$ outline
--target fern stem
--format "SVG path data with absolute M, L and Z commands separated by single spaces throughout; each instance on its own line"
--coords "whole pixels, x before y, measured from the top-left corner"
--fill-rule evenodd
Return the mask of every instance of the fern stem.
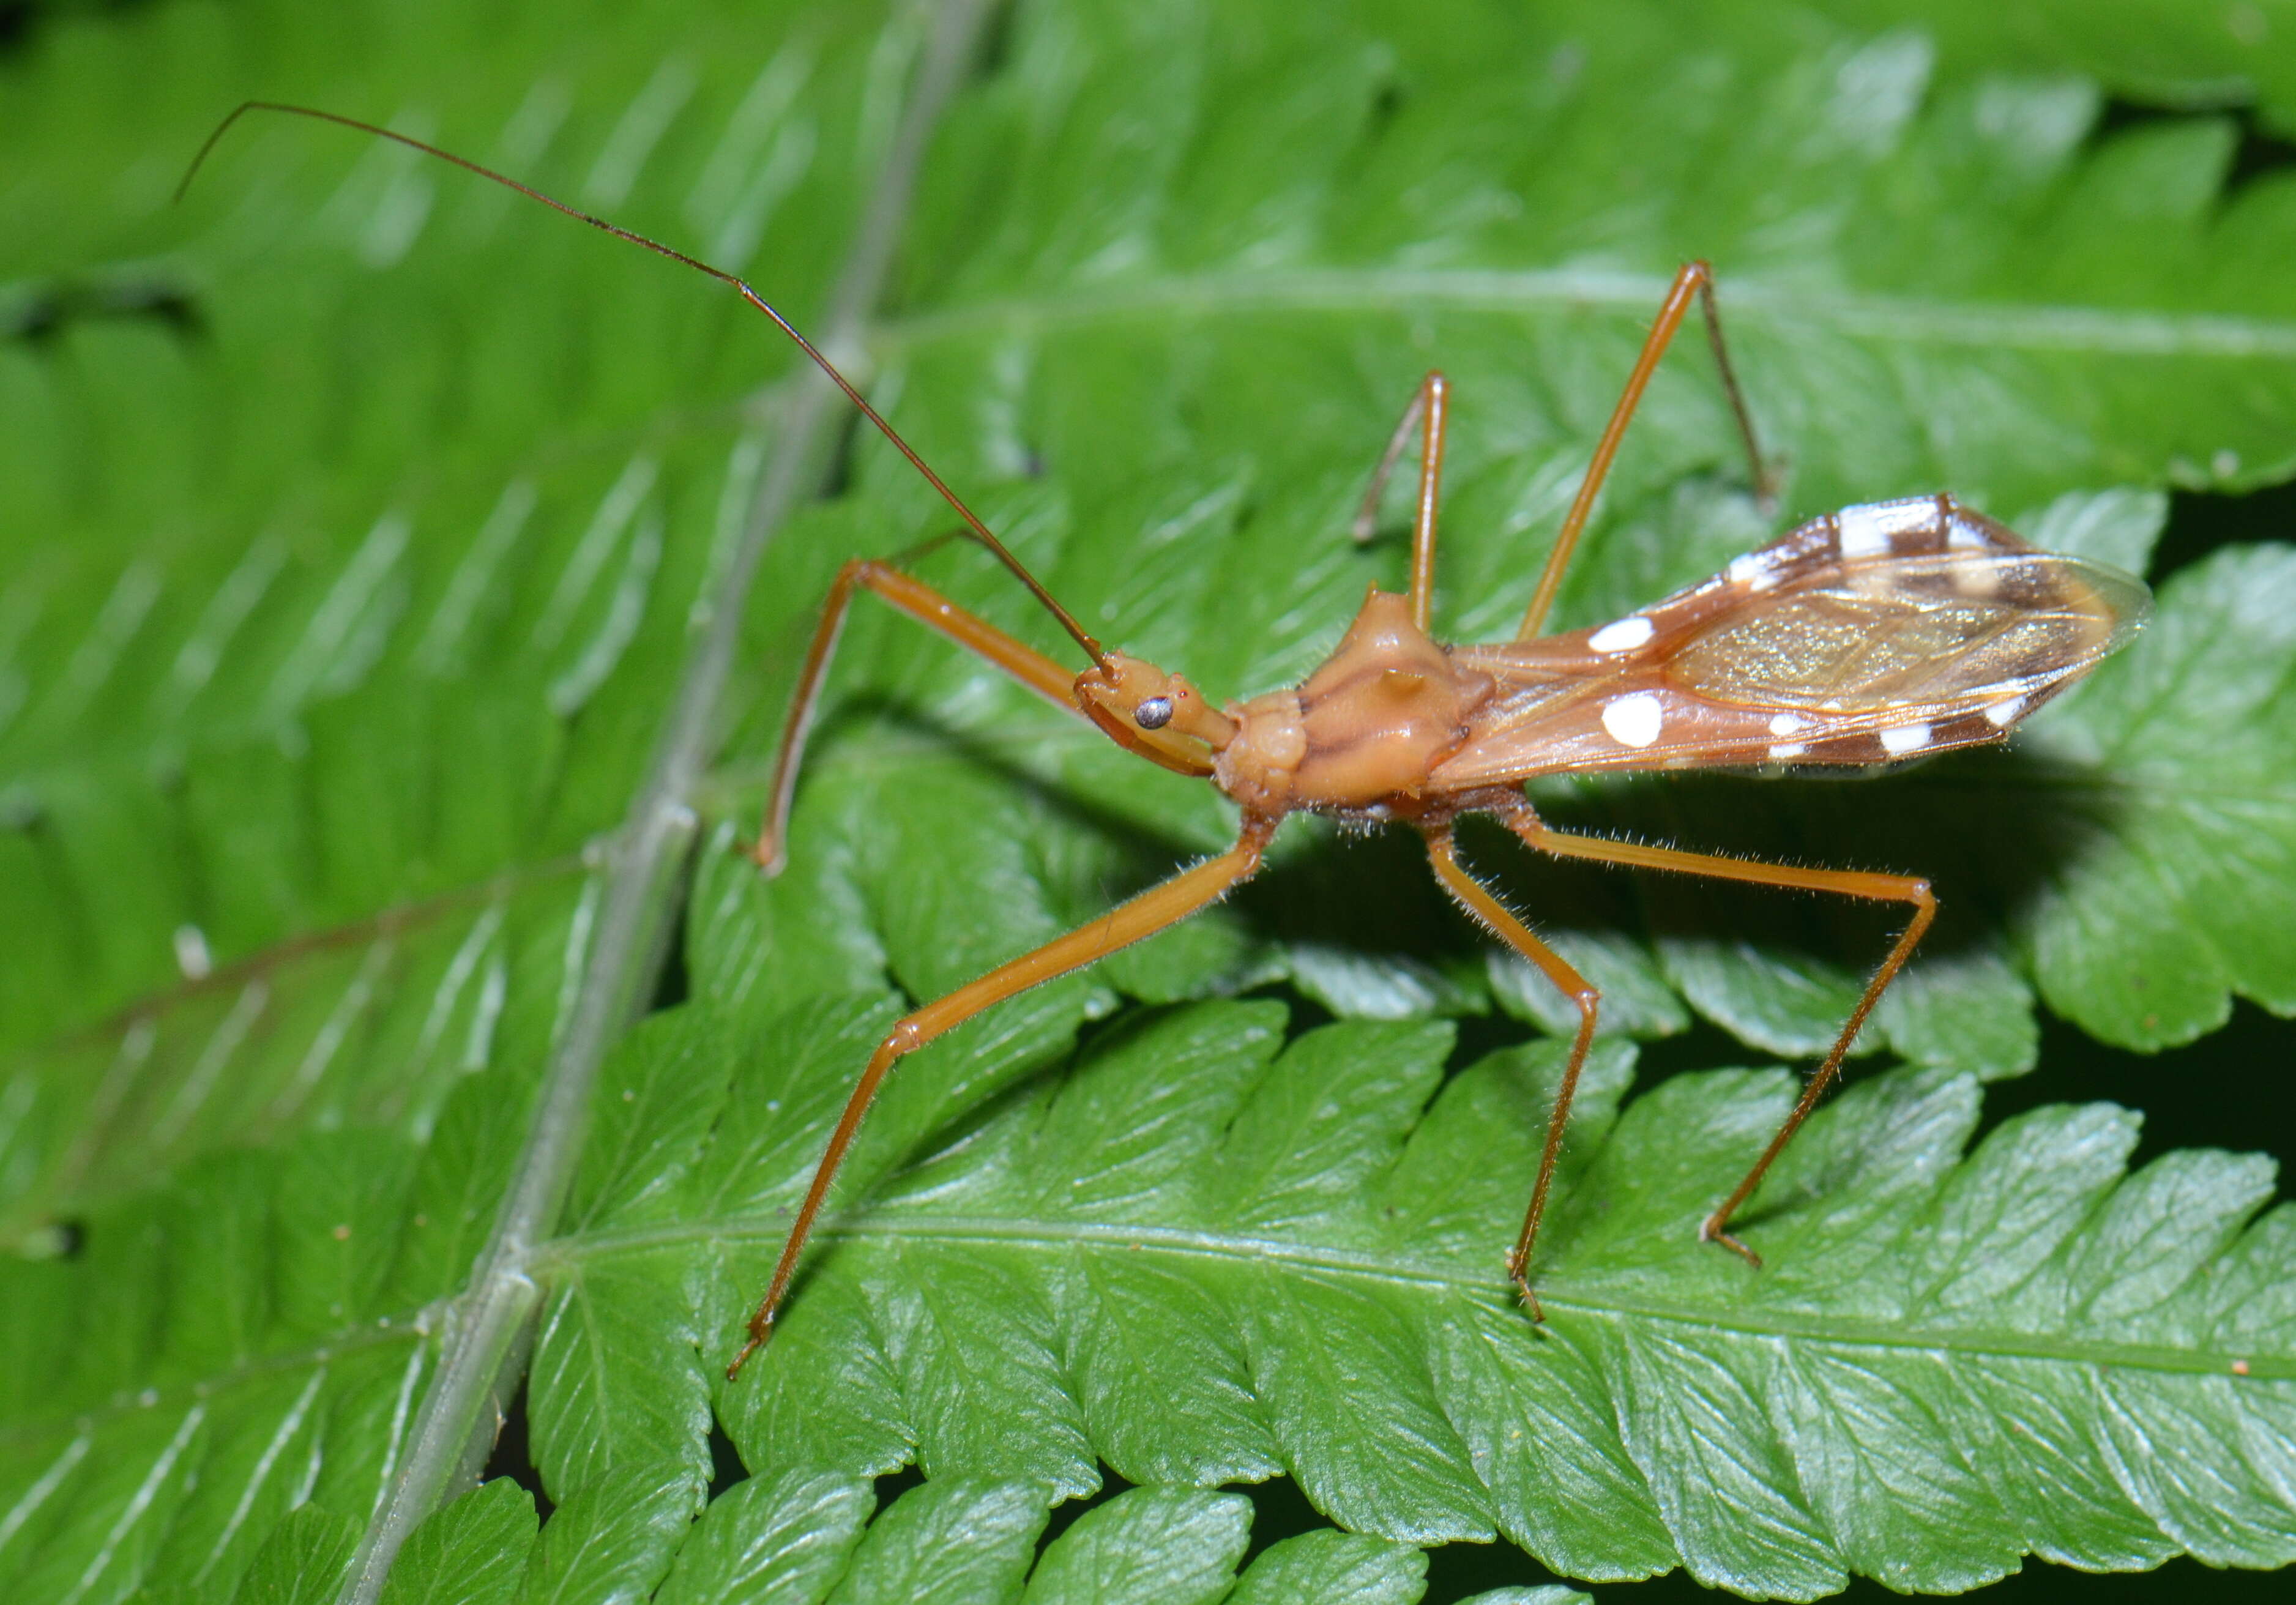
M 341 1605 L 375 1605 L 397 1552 L 417 1525 L 482 1464 L 504 1407 L 524 1368 L 539 1290 L 529 1270 L 531 1255 L 554 1228 L 581 1150 L 594 1085 L 605 1054 L 637 1008 L 658 968 L 697 824 L 692 799 L 718 739 L 724 692 L 739 644 L 745 602 L 767 541 L 790 513 L 820 488 L 834 438 L 837 390 L 808 365 L 781 388 L 781 430 L 739 544 L 712 602 L 708 628 L 691 658 L 638 792 L 610 848 L 604 905 L 576 1004 L 555 1049 L 513 1180 L 476 1270 L 442 1330 L 439 1363 L 416 1415 L 405 1462 L 372 1517 L 340 1597 Z M 909 206 L 925 144 L 972 57 L 984 12 L 983 0 L 941 0 L 904 111 L 833 296 L 820 347 L 841 361 L 859 349 L 865 324 L 880 296 Z

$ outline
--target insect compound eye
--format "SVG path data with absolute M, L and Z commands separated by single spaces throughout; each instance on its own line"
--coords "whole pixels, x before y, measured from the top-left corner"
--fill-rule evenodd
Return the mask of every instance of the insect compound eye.
M 1174 712 L 1171 701 L 1168 697 L 1152 697 L 1142 701 L 1135 710 L 1135 721 L 1142 729 L 1153 730 L 1163 728 L 1170 720 Z

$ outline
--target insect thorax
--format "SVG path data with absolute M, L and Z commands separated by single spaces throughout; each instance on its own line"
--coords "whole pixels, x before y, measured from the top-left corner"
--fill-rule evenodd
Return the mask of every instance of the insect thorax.
M 1294 807 L 1352 815 L 1385 805 L 1408 812 L 1423 793 L 1431 769 L 1468 738 L 1468 717 L 1495 690 L 1490 676 L 1456 667 L 1447 652 L 1413 621 L 1408 598 L 1374 588 L 1332 657 L 1298 688 L 1257 698 L 1231 710 L 1241 726 L 1237 739 L 1221 755 L 1216 778 L 1224 790 L 1253 812 L 1273 814 Z

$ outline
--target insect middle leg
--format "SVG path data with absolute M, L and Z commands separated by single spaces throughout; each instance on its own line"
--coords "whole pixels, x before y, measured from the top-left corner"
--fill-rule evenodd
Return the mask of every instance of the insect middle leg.
M 1385 487 L 1414 428 L 1424 421 L 1409 591 L 1414 622 L 1423 632 L 1430 629 L 1439 478 L 1447 430 L 1447 381 L 1439 371 L 1428 373 L 1400 417 L 1378 464 L 1350 529 L 1358 544 L 1371 538 Z
M 1458 864 L 1451 831 L 1446 828 L 1428 832 L 1427 842 L 1431 865 L 1439 881 L 1462 907 L 1529 961 L 1577 1006 L 1581 1019 L 1553 1104 L 1539 1166 L 1517 1244 L 1507 1257 L 1508 1273 L 1515 1282 L 1535 1321 L 1544 1318 L 1528 1275 L 1530 1257 L 1548 1197 L 1576 1090 L 1596 1028 L 1600 991 L 1526 929 L 1501 902 Z
M 1901 970 L 1934 918 L 1938 905 L 1926 879 L 1872 872 L 1822 870 L 1741 860 L 1571 834 L 1552 830 L 1527 807 L 1503 820 L 1530 848 L 1554 856 L 1792 889 L 1809 890 L 1874 901 L 1900 902 L 1912 905 L 1914 915 L 1874 974 L 1832 1048 L 1766 1150 L 1732 1192 L 1701 1224 L 1701 1241 L 1718 1241 L 1759 1266 L 1760 1257 L 1726 1230 L 1733 1216 L 1751 1195 L 1838 1076 L 1846 1055 L 1883 992 Z
M 1703 261 L 1691 261 L 1677 271 L 1621 396 L 1596 446 L 1585 477 L 1551 550 L 1517 637 L 1527 640 L 1539 634 L 1627 428 L 1660 361 L 1683 322 L 1693 297 L 1700 300 L 1719 375 L 1746 453 L 1758 497 L 1769 495 L 1769 476 L 1721 332 L 1710 266 Z
M 826 1146 L 766 1292 L 749 1323 L 747 1341 L 726 1371 L 730 1381 L 750 1355 L 769 1339 L 776 1313 L 830 1186 L 883 1079 L 898 1060 L 995 1004 L 1112 954 L 1185 919 L 1222 897 L 1257 871 L 1275 822 L 1247 815 L 1237 843 L 1226 853 L 1186 870 L 1095 920 L 906 1015 L 882 1040 L 857 1083 Z

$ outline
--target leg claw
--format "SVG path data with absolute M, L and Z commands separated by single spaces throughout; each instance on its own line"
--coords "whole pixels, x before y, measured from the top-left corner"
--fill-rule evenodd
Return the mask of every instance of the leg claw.
M 1544 1327 L 1543 1309 L 1522 1266 L 1510 1255 L 1507 1260 L 1507 1273 L 1517 1288 L 1522 1302 L 1536 1326 Z
M 1717 1243 L 1737 1254 L 1756 1269 L 1761 1268 L 1762 1261 L 1759 1254 L 1723 1229 L 1723 1222 L 1710 1218 L 1702 1224 L 1699 1233 L 1701 1241 Z

